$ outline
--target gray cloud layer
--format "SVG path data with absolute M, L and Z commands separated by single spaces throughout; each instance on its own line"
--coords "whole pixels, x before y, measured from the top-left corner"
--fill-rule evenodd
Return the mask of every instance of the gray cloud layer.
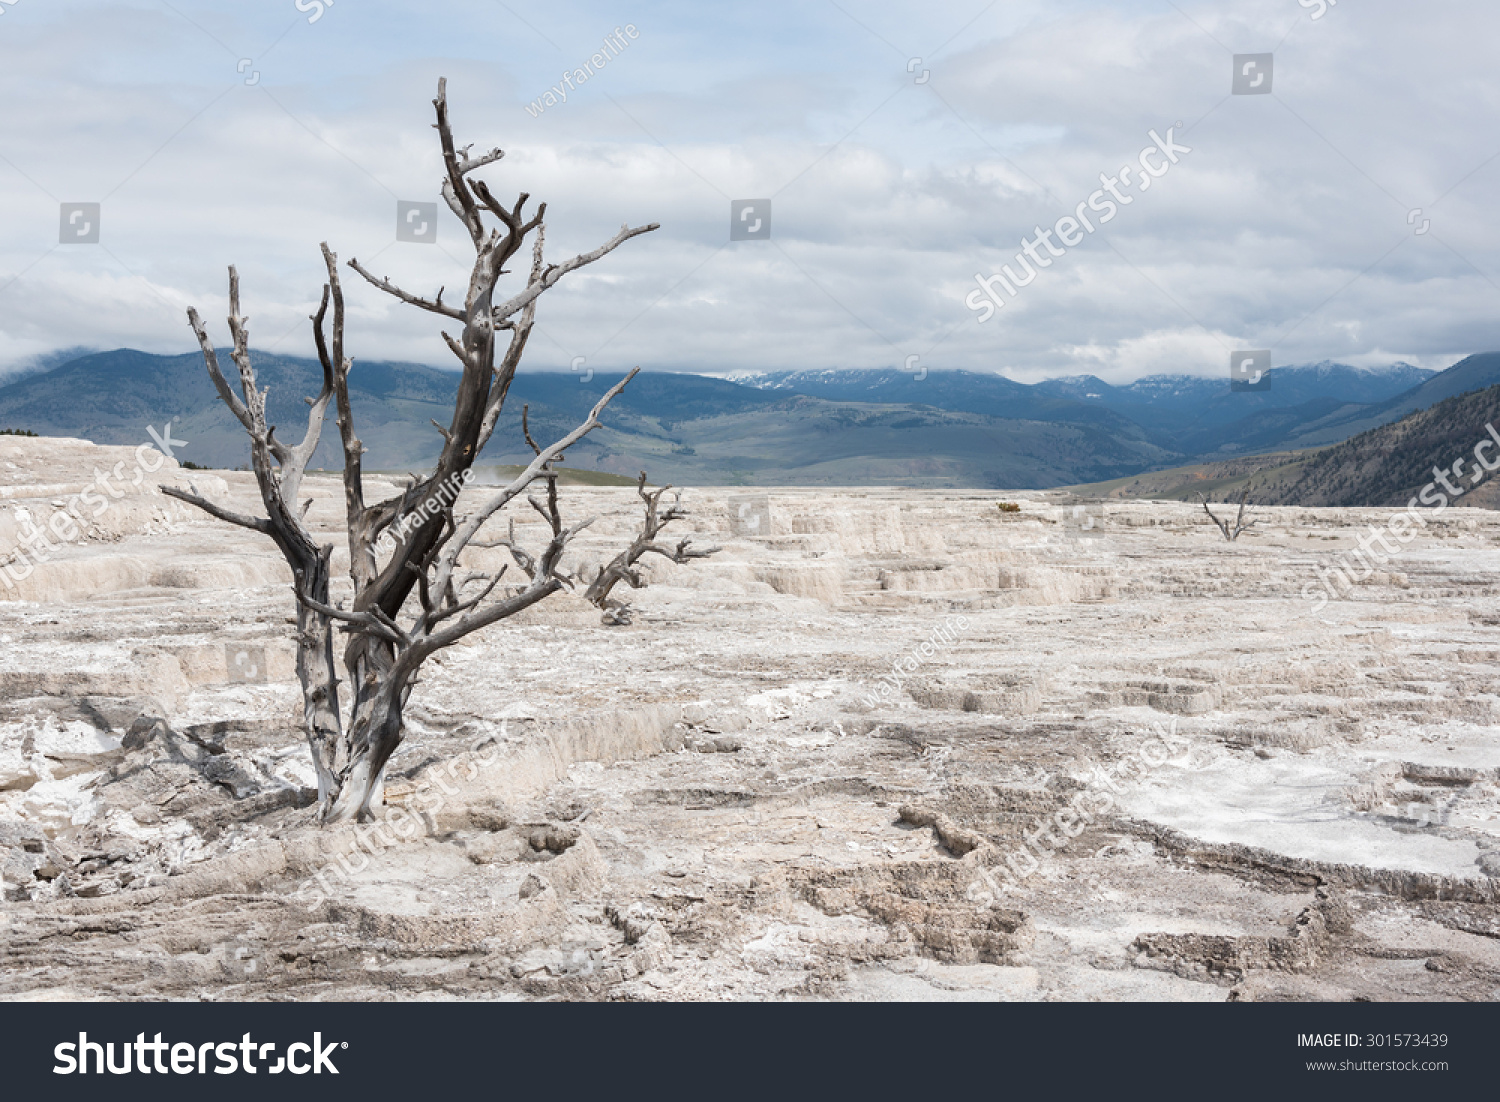
M 709 11 L 676 4 L 551 6 L 468 2 L 334 4 L 311 24 L 317 4 L 111 3 L 17 0 L 0 19 L 0 203 L 0 366 L 69 346 L 188 351 L 187 305 L 222 318 L 225 266 L 239 265 L 256 345 L 304 354 L 320 281 L 319 240 L 420 292 L 463 286 L 466 245 L 444 211 L 438 247 L 395 242 L 396 199 L 433 200 L 440 169 L 428 101 L 444 73 L 462 140 L 509 150 L 486 175 L 499 195 L 525 190 L 549 203 L 549 252 L 555 258 L 594 246 L 623 222 L 664 224 L 547 296 L 529 364 L 700 370 L 890 366 L 918 354 L 924 366 L 998 370 L 1022 379 L 1091 371 L 1115 382 L 1154 372 L 1222 373 L 1229 349 L 1271 347 L 1279 363 L 1328 358 L 1371 364 L 1400 359 L 1440 367 L 1469 352 L 1499 347 L 1500 240 L 1485 204 L 1500 175 L 1500 87 L 1491 62 L 1500 8 L 1475 0 L 1430 7 L 1377 0 L 1318 8 L 1291 0 L 1234 3 L 786 4 Z M 963 299 L 1041 227 L 1052 226 L 1173 124 L 1191 153 L 982 325 Z M 444 362 L 433 319 L 351 283 L 351 347 L 357 356 Z M 534 118 L 524 109 L 627 22 L 640 34 L 597 75 Z M 773 198 L 772 241 L 728 242 L 730 198 Z M 58 203 L 102 202 L 102 244 L 58 246 Z M 1273 94 L 1230 97 L 1231 55 L 1275 51 Z

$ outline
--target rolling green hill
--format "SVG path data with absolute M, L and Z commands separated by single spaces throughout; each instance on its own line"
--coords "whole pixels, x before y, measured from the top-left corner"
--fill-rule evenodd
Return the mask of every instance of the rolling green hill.
M 1500 508 L 1500 478 L 1486 474 L 1476 483 L 1475 445 L 1490 438 L 1489 425 L 1500 434 L 1500 389 L 1499 385 L 1452 397 L 1334 445 L 1178 467 L 1071 488 L 1081 496 L 1193 500 L 1200 494 L 1220 500 L 1235 499 L 1248 484 L 1253 502 L 1265 505 L 1361 507 L 1404 506 L 1436 477 L 1434 467 L 1452 472 L 1455 461 L 1462 460 L 1462 469 L 1449 475 L 1450 483 L 1464 492 L 1452 502 L 1471 507 Z M 1488 460 L 1500 458 L 1499 443 L 1485 453 Z
M 1379 372 L 1331 363 L 1275 369 L 1271 392 L 1230 392 L 1224 380 L 1155 375 L 1118 389 L 1086 376 L 1027 385 L 988 372 L 934 371 L 924 376 L 889 370 L 778 372 L 729 379 L 690 374 L 642 372 L 608 409 L 603 427 L 569 451 L 568 467 L 631 479 L 644 468 L 654 483 L 745 485 L 904 485 L 918 487 L 1043 488 L 1083 484 L 1114 495 L 1190 496 L 1199 489 L 1229 490 L 1253 472 L 1267 490 L 1296 483 L 1319 500 L 1351 486 L 1325 468 L 1310 482 L 1305 439 L 1362 431 L 1463 391 L 1500 382 L 1500 354 L 1483 354 L 1436 374 L 1401 364 Z M 188 442 L 178 457 L 206 467 L 244 466 L 249 452 L 241 428 L 218 400 L 197 353 L 168 356 L 121 350 L 81 356 L 0 387 L 0 425 L 110 444 L 146 443 L 150 426 Z M 415 364 L 360 361 L 350 377 L 358 433 L 367 447 L 366 469 L 403 471 L 420 469 L 438 453 L 441 437 L 431 422 L 448 423 L 458 374 Z M 518 424 L 525 405 L 537 436 L 554 439 L 572 429 L 619 375 L 524 372 L 517 377 L 483 463 L 502 466 L 530 461 Z M 287 436 L 301 436 L 307 397 L 318 389 L 322 375 L 312 360 L 255 352 L 272 422 Z M 330 424 L 311 466 L 337 470 L 342 455 Z
M 899 402 L 851 402 L 759 389 L 715 377 L 644 372 L 610 406 L 604 426 L 568 453 L 568 466 L 632 478 L 644 468 L 655 483 L 697 484 L 832 485 L 883 483 L 919 486 L 1046 486 L 1123 474 L 1180 459 L 1123 417 L 1081 408 L 1076 423 L 1062 416 L 1069 402 L 1050 399 L 1038 420 Z M 109 444 L 145 443 L 170 420 L 174 438 L 189 441 L 178 457 L 209 467 L 236 467 L 248 462 L 243 430 L 218 400 L 197 354 L 165 357 L 124 350 L 90 355 L 0 388 L 0 424 Z M 436 455 L 441 440 L 431 421 L 447 424 L 458 375 L 417 365 L 359 362 L 350 377 L 358 433 L 367 447 L 367 470 L 415 470 Z M 554 438 L 571 430 L 619 375 L 597 375 L 585 383 L 569 373 L 521 373 L 513 383 L 505 411 L 484 459 L 487 464 L 520 464 L 532 458 L 520 431 L 521 408 L 528 405 L 535 435 Z M 306 418 L 304 397 L 317 391 L 321 372 L 311 360 L 253 352 L 272 423 L 299 437 Z M 337 434 L 329 423 L 312 467 L 332 470 L 342 466 Z
M 1476 484 L 1471 475 L 1479 469 L 1473 457 L 1476 444 L 1490 437 L 1486 425 L 1500 426 L 1500 386 L 1495 386 L 1447 399 L 1393 423 L 1374 428 L 1322 450 L 1302 465 L 1296 476 L 1262 492 L 1266 504 L 1403 506 L 1435 479 L 1435 468 L 1451 470 L 1456 460 L 1464 464 L 1449 482 L 1466 493 L 1454 503 L 1489 508 L 1500 506 L 1500 479 L 1488 475 Z M 1487 454 L 1500 454 L 1500 444 L 1495 444 Z

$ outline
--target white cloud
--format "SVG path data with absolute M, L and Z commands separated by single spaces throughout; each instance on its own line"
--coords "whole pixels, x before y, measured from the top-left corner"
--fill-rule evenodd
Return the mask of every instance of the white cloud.
M 503 5 L 374 3 L 329 9 L 315 25 L 286 4 L 176 3 L 24 3 L 0 19 L 0 203 L 0 365 L 71 345 L 191 350 L 183 312 L 191 302 L 222 327 L 225 266 L 237 263 L 256 344 L 307 352 L 306 320 L 321 287 L 320 240 L 418 292 L 463 286 L 465 245 L 459 224 L 445 214 L 438 247 L 394 243 L 395 199 L 434 199 L 440 165 L 429 115 L 436 75 L 446 74 L 461 139 L 509 151 L 486 175 L 500 196 L 524 190 L 547 202 L 551 256 L 592 248 L 625 221 L 664 224 L 545 297 L 529 364 L 703 370 L 888 366 L 917 353 L 931 366 L 1003 370 L 1019 379 L 1088 372 L 1116 381 L 1163 371 L 1221 372 L 1228 348 L 1273 347 L 1277 361 L 1442 362 L 1499 345 L 1500 238 L 1485 206 L 1500 174 L 1500 88 L 1489 56 L 1500 8 L 1474 0 L 1428 9 L 1388 0 L 1334 7 L 1318 22 L 1292 0 L 1170 6 L 1140 2 L 995 5 L 939 50 L 975 13 L 963 3 L 853 5 L 711 10 L 648 3 L 630 16 L 642 36 L 567 101 L 532 119 L 523 105 L 588 56 L 621 19 L 604 5 Z M 1062 216 L 1176 120 L 1192 153 L 1105 229 L 1047 269 L 1004 314 L 981 326 L 962 304 L 974 278 L 1013 258 L 1022 237 Z M 434 319 L 385 299 L 350 273 L 351 347 L 359 357 L 446 361 Z M 58 201 L 103 201 L 103 246 L 56 246 Z M 774 197 L 773 242 L 726 243 L 729 199 Z M 1231 52 L 1276 51 L 1274 95 L 1228 97 Z M 917 86 L 904 58 L 919 56 L 930 80 Z

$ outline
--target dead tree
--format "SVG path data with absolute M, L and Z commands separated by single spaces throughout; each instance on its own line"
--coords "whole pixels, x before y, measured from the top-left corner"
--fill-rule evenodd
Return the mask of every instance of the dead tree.
M 644 525 L 633 543 L 602 568 L 585 591 L 585 598 L 603 611 L 605 624 L 629 624 L 629 610 L 625 603 L 610 598 L 611 590 L 622 581 L 635 590 L 646 585 L 637 568 L 638 561 L 647 554 L 655 554 L 680 564 L 709 556 L 719 551 L 719 546 L 697 551 L 690 548 L 691 539 L 684 538 L 673 548 L 653 541 L 671 522 L 688 517 L 688 512 L 680 506 L 680 492 L 674 496 L 672 503 L 663 511 L 659 506 L 665 493 L 673 488 L 669 485 L 647 492 L 645 471 L 639 473 L 637 491 L 644 504 Z
M 454 145 L 443 79 L 434 106 L 445 171 L 440 192 L 471 238 L 475 256 L 462 306 L 409 293 L 351 260 L 349 266 L 376 288 L 410 305 L 461 324 L 460 336 L 441 335 L 463 367 L 449 427 L 436 426 L 444 442 L 432 470 L 389 499 L 367 504 L 362 475 L 363 446 L 356 433 L 348 383 L 353 361 L 344 354 L 344 303 L 334 252 L 322 245 L 328 277 L 312 327 L 324 379 L 299 445 L 285 445 L 266 420 L 265 391 L 258 391 L 236 272 L 230 268 L 230 329 L 241 394 L 228 383 L 197 311 L 188 312 L 214 386 L 250 436 L 252 466 L 267 516 L 234 513 L 191 491 L 163 490 L 223 520 L 270 536 L 291 566 L 297 603 L 298 674 L 303 689 L 305 731 L 317 772 L 322 820 L 366 819 L 381 799 L 383 769 L 403 737 L 402 711 L 425 659 L 472 633 L 523 610 L 568 584 L 558 565 L 569 540 L 589 522 L 565 526 L 557 503 L 554 465 L 563 452 L 599 425 L 601 412 L 636 374 L 634 370 L 603 396 L 580 426 L 537 452 L 523 472 L 464 517 L 455 516 L 454 502 L 494 430 L 532 328 L 537 299 L 567 274 L 601 258 L 630 238 L 658 229 L 657 223 L 621 230 L 598 248 L 553 265 L 543 261 L 545 203 L 526 216 L 527 193 L 507 208 L 471 173 L 504 157 L 500 148 L 475 156 Z M 335 605 L 330 594 L 332 544 L 320 544 L 304 523 L 309 501 L 299 501 L 299 491 L 331 401 L 341 436 L 352 599 L 347 608 Z M 505 568 L 492 574 L 463 571 L 460 560 L 484 524 L 536 481 L 546 481 L 549 540 L 533 554 L 525 583 L 499 588 Z M 530 236 L 532 258 L 523 288 L 496 302 L 498 280 Z M 341 708 L 333 626 L 347 635 L 342 655 L 350 697 Z M 497 333 L 509 333 L 503 352 L 497 349 Z
M 1243 531 L 1251 527 L 1257 522 L 1253 519 L 1245 520 L 1245 513 L 1249 490 L 1248 484 L 1244 489 L 1240 498 L 1238 512 L 1232 529 L 1227 519 L 1222 519 L 1215 515 L 1210 507 L 1210 502 L 1200 492 L 1199 496 L 1205 511 L 1219 529 L 1226 540 L 1232 542 L 1236 541 Z

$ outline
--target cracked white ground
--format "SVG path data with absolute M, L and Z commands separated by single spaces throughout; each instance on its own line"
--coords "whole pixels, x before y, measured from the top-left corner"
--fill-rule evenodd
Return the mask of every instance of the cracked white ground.
M 1500 997 L 1500 583 L 1500 519 L 1492 511 L 1450 508 L 1354 592 L 1315 613 L 1300 594 L 1319 568 L 1389 514 L 1378 509 L 1261 509 L 1259 526 L 1229 545 L 1194 505 L 1140 502 L 1109 504 L 1102 539 L 1076 539 L 1058 495 L 1032 491 L 770 490 L 770 532 L 752 540 L 731 535 L 730 488 L 686 491 L 696 519 L 678 532 L 725 548 L 706 562 L 654 565 L 630 626 L 605 627 L 579 599 L 562 594 L 431 662 L 408 707 L 407 739 L 388 769 L 386 814 L 414 829 L 315 826 L 289 634 L 292 597 L 275 549 L 144 488 L 113 504 L 90 531 L 0 596 L 1 996 L 10 998 L 1145 999 L 1492 999 Z M 0 438 L 0 549 L 15 545 L 17 507 L 38 515 L 128 452 L 73 442 Z M 598 560 L 638 524 L 634 489 L 565 488 L 569 519 L 599 514 L 574 558 Z M 1172 758 L 1130 771 L 1103 802 L 1097 772 L 1135 759 L 1157 732 L 1171 732 Z M 343 491 L 331 478 L 310 478 L 314 526 L 335 543 Z M 249 474 L 192 476 L 251 510 Z M 1043 840 L 1036 827 L 1081 800 L 1096 813 Z M 915 651 L 917 669 L 881 698 L 876 680 Z M 252 680 L 231 667 L 239 651 L 265 658 Z

